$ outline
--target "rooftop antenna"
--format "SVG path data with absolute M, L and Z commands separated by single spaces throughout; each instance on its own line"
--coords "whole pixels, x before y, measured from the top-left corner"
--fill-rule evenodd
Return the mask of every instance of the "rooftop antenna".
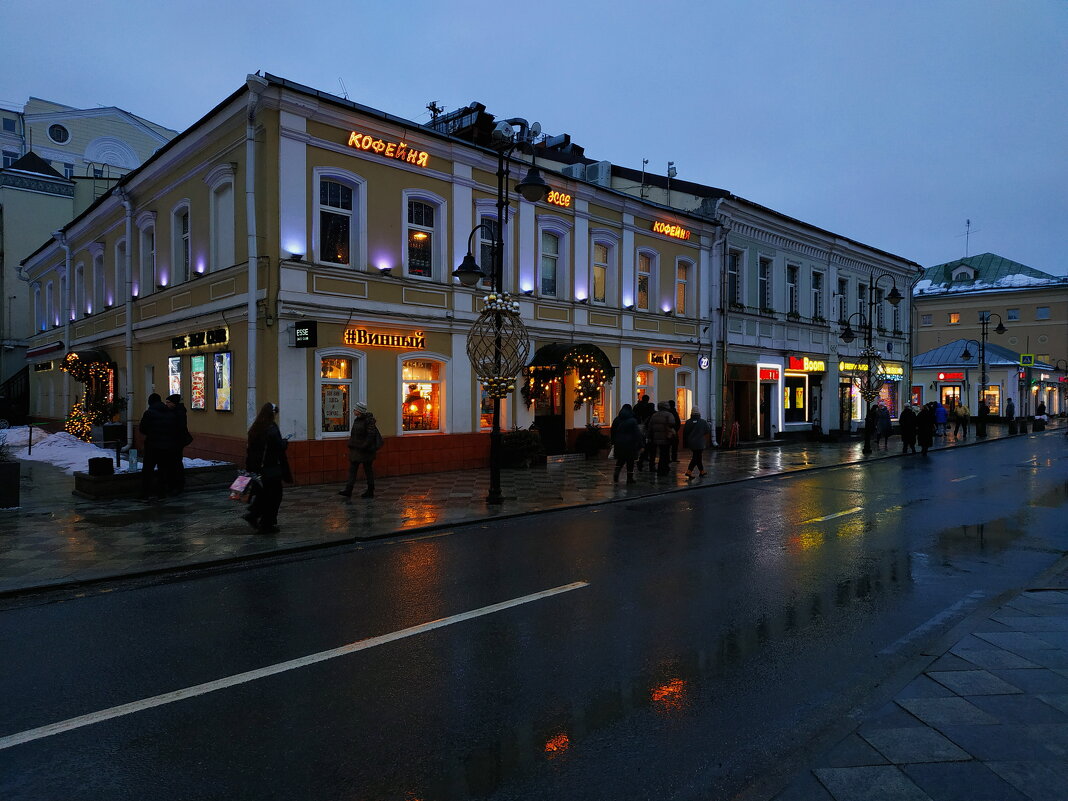
M 969 255 L 970 239 L 970 219 L 966 219 L 966 230 L 964 234 L 958 236 L 958 238 L 963 237 L 966 239 L 965 245 L 965 254 L 964 258 L 967 258 Z M 977 234 L 980 230 L 982 229 L 977 229 Z
M 671 198 L 670 194 L 671 190 L 671 179 L 678 174 L 673 161 L 667 161 L 667 205 L 671 206 Z
M 347 100 L 349 99 L 349 95 L 347 91 L 347 88 L 342 78 L 340 76 L 338 79 L 342 92 L 342 97 Z
M 646 166 L 648 163 L 649 159 L 643 157 L 642 162 L 641 182 L 640 191 L 640 196 L 643 200 L 647 197 L 646 174 Z
M 432 124 L 436 123 L 439 116 L 446 110 L 441 106 L 436 101 L 432 101 L 424 107 L 431 113 L 432 120 Z

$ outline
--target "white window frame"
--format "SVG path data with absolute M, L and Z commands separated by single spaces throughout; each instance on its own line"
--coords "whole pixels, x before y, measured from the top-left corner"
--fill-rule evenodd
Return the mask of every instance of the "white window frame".
M 639 364 L 634 366 L 631 387 L 635 395 L 633 403 L 640 402 L 642 394 L 648 394 L 654 406 L 657 402 L 657 397 L 656 393 L 658 373 L 656 367 L 648 364 Z M 644 385 L 648 390 L 639 393 L 637 381 L 636 380 L 638 372 L 643 372 L 652 375 L 652 386 Z
M 674 376 L 674 389 L 672 398 L 676 403 L 676 410 L 679 414 L 681 422 L 685 423 L 688 418 L 691 411 L 696 405 L 695 401 L 696 395 L 696 372 L 691 368 L 676 368 Z M 681 388 L 689 389 L 690 395 L 690 408 L 685 411 L 685 415 L 678 407 L 678 390 Z M 684 387 L 680 384 L 680 378 L 684 376 L 688 378 L 689 383 Z M 677 432 L 681 437 L 681 430 Z
M 562 218 L 548 215 L 539 215 L 537 219 L 535 247 L 537 255 L 535 270 L 535 294 L 540 297 L 561 300 L 566 300 L 572 297 L 571 265 L 570 261 L 572 224 Z M 546 295 L 541 292 L 541 246 L 543 233 L 551 233 L 559 239 L 559 250 L 557 258 L 557 280 L 556 295 Z
M 927 314 L 921 314 L 920 321 L 921 326 L 929 326 L 933 325 L 933 315 L 929 313 Z
M 1051 320 L 1051 306 L 1035 306 L 1035 320 Z
M 111 306 L 118 305 L 125 296 L 126 288 L 126 257 L 127 243 L 125 238 L 119 240 L 115 243 L 114 254 L 114 289 L 110 301 L 105 297 L 105 304 Z
M 206 272 L 213 272 L 233 266 L 236 260 L 236 193 L 235 186 L 236 164 L 226 162 L 215 167 L 203 178 L 209 189 L 209 262 Z M 220 201 L 220 196 L 229 188 L 229 202 Z M 196 270 L 196 264 L 191 264 L 191 270 Z M 229 236 L 225 237 L 228 226 Z
M 194 268 L 192 256 L 192 223 L 191 204 L 188 199 L 184 199 L 173 207 L 169 215 L 170 223 L 170 256 L 171 262 L 166 286 L 173 286 L 191 280 Z M 183 217 L 188 221 L 187 230 L 182 230 L 181 221 Z M 159 271 L 157 257 L 157 276 Z
M 875 290 L 875 302 L 876 328 L 885 329 L 885 303 L 884 305 L 885 291 L 877 287 Z
M 660 255 L 658 251 L 647 247 L 639 247 L 635 254 L 634 274 L 635 310 L 651 312 L 660 311 L 659 284 L 659 267 Z M 639 301 L 640 297 L 639 288 L 639 268 L 643 255 L 649 259 L 649 287 L 646 307 L 642 307 Z
M 134 223 L 138 229 L 138 263 L 133 290 L 134 297 L 143 297 L 155 293 L 158 278 L 157 273 L 157 254 L 158 242 L 156 234 L 156 219 L 157 215 L 155 211 L 145 211 L 138 215 Z
M 675 257 L 675 280 L 674 284 L 675 290 L 673 299 L 674 313 L 678 316 L 690 317 L 694 316 L 692 308 L 692 289 L 696 265 L 693 260 L 683 257 Z M 683 300 L 682 309 L 678 308 L 678 300 L 680 292 L 680 287 Z M 685 277 L 680 280 L 679 270 L 685 267 Z
M 811 283 L 811 311 L 810 316 L 813 318 L 820 317 L 824 317 L 824 302 L 825 280 L 826 274 L 818 270 L 813 270 L 810 277 Z
M 448 217 L 448 204 L 445 198 L 427 190 L 410 188 L 402 191 L 401 206 L 401 266 L 403 276 L 408 279 L 426 281 L 443 281 L 446 274 L 451 277 L 452 268 L 445 269 L 448 261 L 447 252 L 447 234 L 446 225 Z M 431 266 L 431 273 L 428 277 L 409 274 L 408 239 L 408 204 L 413 201 L 423 203 L 434 208 L 434 225 L 430 230 L 432 235 Z
M 396 435 L 406 437 L 448 433 L 449 421 L 448 389 L 452 379 L 451 358 L 443 354 L 426 351 L 414 351 L 399 354 L 396 361 L 395 386 L 398 392 L 394 407 L 397 412 L 401 410 L 406 396 L 406 385 L 410 382 L 403 378 L 403 362 L 408 361 L 434 361 L 440 364 L 438 383 L 439 387 L 439 407 L 438 414 L 439 428 L 407 432 L 403 430 L 403 414 L 397 413 L 396 424 Z
M 82 315 L 86 312 L 87 294 L 85 280 L 85 266 L 83 262 L 79 262 L 75 265 L 74 274 L 74 312 L 75 318 Z
M 33 282 L 32 286 L 33 292 L 34 330 L 38 332 L 43 331 L 47 329 L 46 319 L 43 306 L 42 293 L 40 282 Z
M 1020 308 L 1010 308 L 1006 310 L 1006 320 L 1011 321 L 1019 321 L 1020 317 Z
M 737 248 L 727 248 L 727 276 L 724 290 L 727 296 L 725 308 L 735 305 L 744 305 L 742 298 L 745 296 L 743 284 L 744 274 L 744 266 L 746 259 L 746 250 Z M 731 291 L 732 275 L 734 279 L 734 292 Z M 737 259 L 735 263 L 734 256 Z
M 312 191 L 313 205 L 312 209 L 311 254 L 310 261 L 327 267 L 368 271 L 368 261 L 366 203 L 366 179 L 355 173 L 345 170 L 327 167 L 315 167 L 312 172 Z M 353 201 L 350 221 L 349 264 L 319 261 L 321 228 L 320 215 L 321 209 L 336 213 L 344 212 L 333 207 L 320 205 L 321 183 L 324 179 L 345 185 L 352 191 Z
M 758 293 L 758 301 L 761 310 L 766 309 L 774 309 L 774 284 L 773 280 L 774 264 L 774 258 L 767 256 L 758 256 L 758 271 L 757 275 Z
M 591 266 L 589 292 L 590 304 L 604 306 L 614 306 L 618 304 L 619 283 L 618 279 L 619 273 L 619 237 L 613 232 L 606 229 L 591 230 L 590 255 L 590 262 Z M 605 247 L 607 252 L 605 287 L 605 301 L 596 301 L 593 296 L 593 260 L 594 248 L 599 245 Z
M 313 422 L 316 440 L 348 438 L 350 431 L 328 432 L 322 431 L 322 386 L 323 382 L 321 362 L 323 358 L 345 358 L 354 360 L 349 397 L 349 414 L 351 418 L 352 404 L 359 402 L 366 403 L 367 373 L 366 363 L 367 357 L 366 352 L 344 347 L 330 347 L 315 350 L 314 355 L 315 385 L 314 406 L 314 418 Z M 338 380 L 330 379 L 326 383 L 338 383 Z M 351 430 L 351 419 L 348 423 Z
M 799 314 L 800 310 L 799 303 L 799 290 L 800 266 L 792 263 L 787 263 L 785 273 L 786 279 L 785 283 L 786 295 L 786 312 L 789 313 Z
M 103 310 L 106 295 L 107 285 L 104 263 L 104 244 L 99 242 L 90 243 L 88 248 L 91 258 L 91 271 L 92 285 L 91 292 L 86 291 L 86 306 L 82 311 L 91 315 L 94 311 L 98 313 Z
M 848 308 L 848 299 L 850 288 L 850 283 L 848 278 L 840 277 L 838 279 L 837 307 L 838 321 L 843 322 L 849 317 Z

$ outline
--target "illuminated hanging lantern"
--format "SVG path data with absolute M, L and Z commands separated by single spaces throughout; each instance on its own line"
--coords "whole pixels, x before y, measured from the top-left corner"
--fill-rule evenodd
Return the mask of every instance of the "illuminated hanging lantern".
M 866 347 L 860 353 L 861 360 L 869 368 L 865 371 L 854 371 L 853 383 L 857 386 L 860 395 L 866 403 L 870 404 L 878 399 L 882 388 L 887 379 L 885 365 L 881 357 L 881 353 L 873 347 Z
M 482 312 L 472 325 L 468 335 L 467 352 L 475 373 L 490 398 L 504 398 L 515 389 L 515 378 L 526 363 L 529 355 L 529 333 L 519 315 L 519 303 L 511 299 L 507 293 L 493 294 L 486 296 Z

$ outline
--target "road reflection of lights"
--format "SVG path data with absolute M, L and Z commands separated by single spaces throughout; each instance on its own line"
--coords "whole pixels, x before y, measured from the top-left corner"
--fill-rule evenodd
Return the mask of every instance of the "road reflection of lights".
M 825 543 L 824 533 L 816 529 L 805 529 L 791 539 L 790 543 L 803 550 L 811 550 L 819 547 Z
M 436 523 L 439 519 L 439 510 L 430 504 L 421 504 L 417 505 L 404 505 L 401 509 L 401 517 L 403 521 L 403 526 L 408 527 L 419 526 Z
M 565 733 L 560 733 L 547 740 L 544 746 L 544 751 L 551 758 L 558 756 L 569 749 L 570 745 L 570 737 Z
M 669 710 L 676 710 L 681 709 L 686 693 L 686 680 L 676 678 L 651 690 L 651 700 L 662 708 Z

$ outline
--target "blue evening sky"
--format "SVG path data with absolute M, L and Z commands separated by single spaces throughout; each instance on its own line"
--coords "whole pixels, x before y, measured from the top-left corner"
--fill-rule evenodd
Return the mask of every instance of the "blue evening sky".
M 792 216 L 929 266 L 965 255 L 965 219 L 973 222 L 969 253 L 992 252 L 1052 273 L 1068 272 L 1063 240 L 1068 218 L 1068 2 L 1061 0 L 726 0 L 660 2 L 559 0 L 526 3 L 329 0 L 187 0 L 175 3 L 124 0 L 0 0 L 0 104 L 19 106 L 32 95 L 76 106 L 115 105 L 178 130 L 197 120 L 259 68 L 340 95 L 342 80 L 351 99 L 418 122 L 427 119 L 426 104 L 434 99 L 450 110 L 478 99 L 499 117 L 519 116 L 539 121 L 548 133 L 568 133 L 592 157 L 663 173 L 673 160 L 682 179 L 718 186 Z

